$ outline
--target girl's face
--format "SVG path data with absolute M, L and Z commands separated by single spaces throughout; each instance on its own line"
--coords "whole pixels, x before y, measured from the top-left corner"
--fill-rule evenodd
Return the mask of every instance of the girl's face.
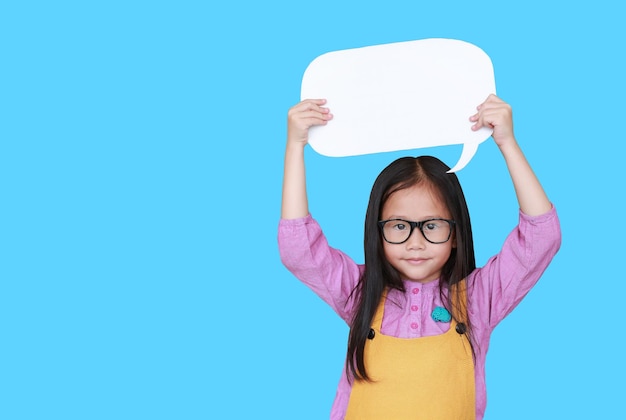
M 399 244 L 391 244 L 383 240 L 383 247 L 387 261 L 401 274 L 402 278 L 419 283 L 426 283 L 438 279 L 442 268 L 450 256 L 452 248 L 456 246 L 453 233 L 448 241 L 440 244 L 433 244 L 426 240 L 419 228 L 415 228 L 406 242 Z M 451 219 L 451 215 L 440 199 L 427 187 L 420 185 L 419 185 L 397 191 L 390 195 L 383 207 L 381 220 L 393 219 L 397 218 L 416 222 L 434 218 Z

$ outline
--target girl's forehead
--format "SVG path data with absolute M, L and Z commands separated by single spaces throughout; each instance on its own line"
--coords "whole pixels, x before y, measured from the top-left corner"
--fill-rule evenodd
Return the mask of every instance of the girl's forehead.
M 396 217 L 403 217 L 417 219 L 427 217 L 450 217 L 449 211 L 437 190 L 432 186 L 425 184 L 420 184 L 395 191 L 388 197 L 383 207 L 383 218 Z

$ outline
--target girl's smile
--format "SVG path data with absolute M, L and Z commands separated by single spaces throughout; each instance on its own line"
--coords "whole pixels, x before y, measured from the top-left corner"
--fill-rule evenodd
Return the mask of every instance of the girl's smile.
M 412 264 L 418 265 L 423 263 L 427 260 L 426 259 L 420 258 L 410 258 L 406 260 Z

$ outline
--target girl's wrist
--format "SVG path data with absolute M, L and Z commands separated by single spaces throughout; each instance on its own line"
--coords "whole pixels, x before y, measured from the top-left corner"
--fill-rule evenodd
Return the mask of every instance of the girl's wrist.
M 290 140 L 288 139 L 286 146 L 287 151 L 290 152 L 299 152 L 303 151 L 307 143 L 302 141 Z
M 512 152 L 516 152 L 520 150 L 520 148 L 514 136 L 510 136 L 512 137 L 507 138 L 496 143 L 498 147 L 503 155 L 506 155 Z

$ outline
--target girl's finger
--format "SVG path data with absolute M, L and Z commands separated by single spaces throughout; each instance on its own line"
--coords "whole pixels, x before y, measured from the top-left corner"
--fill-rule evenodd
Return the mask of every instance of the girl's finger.
M 298 113 L 310 111 L 314 111 L 326 114 L 329 112 L 328 108 L 323 107 L 312 101 L 303 101 L 290 109 L 288 113 L 289 115 L 293 115 Z
M 313 126 L 314 125 L 323 125 L 333 118 L 333 115 L 328 113 L 324 114 L 314 111 L 307 111 L 299 114 L 293 121 L 297 125 L 304 128 Z
M 317 98 L 319 99 L 305 99 L 301 102 L 311 103 L 315 103 L 319 105 L 326 103 L 326 99 L 322 98 Z
M 494 94 L 490 94 L 485 100 L 483 103 L 477 106 L 477 110 L 481 110 L 490 105 L 497 104 L 501 104 L 506 103 Z
M 327 119 L 331 115 L 327 109 L 325 110 L 307 110 L 299 112 L 297 115 L 300 119 L 310 118 Z
M 323 99 L 305 99 L 297 105 L 295 106 L 297 107 L 305 109 L 311 109 L 318 108 L 325 104 L 327 100 Z

